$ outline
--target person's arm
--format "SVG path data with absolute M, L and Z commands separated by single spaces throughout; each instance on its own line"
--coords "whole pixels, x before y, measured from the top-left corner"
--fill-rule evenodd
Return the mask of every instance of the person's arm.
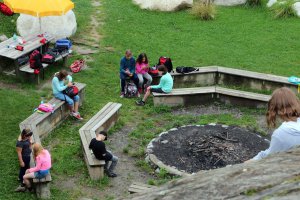
M 68 84 L 70 81 L 72 84 L 73 79 L 71 75 L 67 75 L 66 79 Z
M 124 59 L 121 59 L 120 64 L 120 72 L 126 74 L 125 62 Z
M 275 130 L 272 136 L 269 148 L 265 150 L 258 153 L 252 160 L 259 160 L 264 158 L 273 153 L 280 152 L 282 149 L 282 143 L 278 137 L 274 136 Z
M 131 58 L 131 66 L 130 73 L 133 74 L 135 73 L 135 70 L 136 62 L 134 58 Z
M 20 166 L 23 167 L 25 166 L 24 162 L 22 158 L 22 148 L 17 146 L 16 149 L 19 161 Z
M 151 86 L 150 87 L 154 89 L 161 88 L 162 88 L 162 86 L 165 80 L 165 76 L 162 76 L 160 80 L 159 85 L 155 85 Z
M 136 73 L 141 73 L 142 69 L 142 65 L 138 63 L 136 63 Z
M 57 90 L 58 91 L 62 92 L 64 90 L 69 86 L 60 86 L 59 81 L 60 80 L 56 77 L 54 78 L 53 79 L 53 88 L 54 86 Z
M 30 172 L 28 173 L 35 172 L 36 172 L 40 170 L 41 168 L 41 163 L 42 165 L 41 160 L 40 155 L 36 157 L 36 166 L 32 168 L 31 167 L 28 171 Z

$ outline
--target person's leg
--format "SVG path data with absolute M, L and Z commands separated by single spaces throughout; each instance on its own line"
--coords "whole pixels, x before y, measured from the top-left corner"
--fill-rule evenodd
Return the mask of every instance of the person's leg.
M 138 87 L 138 92 L 141 93 L 142 93 L 142 89 L 144 81 L 143 76 L 143 74 L 137 74 L 138 80 L 139 80 Z
M 126 76 L 122 73 L 120 73 L 121 85 L 121 93 L 124 94 L 125 82 L 125 80 Z
M 114 172 L 114 170 L 118 162 L 118 157 L 117 157 L 113 155 L 112 156 L 111 162 L 112 162 L 108 170 L 110 172 Z
M 27 188 L 31 188 L 30 178 L 31 179 L 35 178 L 34 172 L 30 172 L 32 173 L 26 173 L 23 177 L 24 183 Z
M 55 95 L 55 98 L 59 99 L 63 101 L 66 101 L 68 105 L 70 112 L 73 112 L 74 110 L 74 103 L 73 98 L 72 100 L 69 96 L 62 93 L 59 93 Z
M 152 82 L 152 77 L 149 73 L 145 73 L 143 76 L 147 79 L 147 84 L 146 82 L 147 86 L 150 86 Z
M 144 96 L 142 101 L 145 103 L 148 97 L 149 97 L 151 93 L 151 89 L 150 85 L 147 89 L 147 90 Z
M 73 97 L 74 103 L 74 112 L 78 113 L 79 103 L 79 99 L 80 99 L 79 95 L 77 95 Z
M 137 75 L 138 74 L 134 74 L 131 78 L 134 82 L 134 84 L 135 84 L 138 89 L 139 87 L 139 79 Z

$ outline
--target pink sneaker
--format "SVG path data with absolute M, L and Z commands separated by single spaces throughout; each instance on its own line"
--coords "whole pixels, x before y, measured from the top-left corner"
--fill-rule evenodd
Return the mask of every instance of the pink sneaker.
M 79 120 L 83 120 L 83 118 L 81 117 L 79 112 L 72 112 L 72 116 Z

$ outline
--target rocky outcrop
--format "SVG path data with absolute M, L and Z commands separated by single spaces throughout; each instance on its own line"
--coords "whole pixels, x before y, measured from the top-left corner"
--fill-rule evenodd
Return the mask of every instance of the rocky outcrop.
M 58 16 L 54 16 L 42 17 L 40 18 L 29 15 L 24 14 L 20 14 L 20 15 L 17 20 L 17 30 L 20 35 L 24 37 L 28 35 L 46 32 L 51 34 L 57 39 L 68 37 L 74 35 L 77 29 L 77 27 L 76 18 L 74 13 L 71 9 L 66 15 Z
M 162 11 L 174 11 L 183 9 L 189 7 L 191 7 L 193 3 L 193 0 L 133 0 L 133 4 L 134 3 L 140 6 L 141 9 L 157 10 Z
M 216 5 L 227 6 L 231 6 L 242 5 L 246 3 L 246 0 L 214 0 L 214 4 Z
M 213 170 L 200 172 L 192 176 L 173 181 L 158 188 L 132 197 L 129 199 L 138 200 L 161 200 L 185 199 L 187 200 L 210 199 L 233 199 L 237 200 L 242 199 L 287 199 L 291 200 L 295 199 L 299 199 L 300 193 L 300 170 L 299 166 L 300 160 L 300 147 L 281 153 L 275 154 L 259 161 L 254 161 L 250 162 Z

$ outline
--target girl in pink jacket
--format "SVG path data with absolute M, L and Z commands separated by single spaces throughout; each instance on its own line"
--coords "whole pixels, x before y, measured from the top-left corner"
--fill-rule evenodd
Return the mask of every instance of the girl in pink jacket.
M 30 179 L 37 178 L 37 179 L 41 179 L 47 176 L 51 167 L 51 157 L 49 152 L 40 145 L 42 144 L 35 143 L 33 146 L 33 152 L 36 164 L 36 166 L 27 170 L 26 173 L 23 178 L 27 189 L 30 190 L 31 190 L 31 186 Z
M 152 79 L 151 74 L 150 76 L 148 72 L 149 70 L 149 65 L 147 55 L 145 53 L 141 53 L 138 57 L 136 61 L 136 73 L 139 80 L 139 85 L 138 90 L 140 94 L 142 93 L 142 89 L 144 81 L 144 77 L 147 80 L 146 87 L 143 88 L 146 88 L 151 85 Z

